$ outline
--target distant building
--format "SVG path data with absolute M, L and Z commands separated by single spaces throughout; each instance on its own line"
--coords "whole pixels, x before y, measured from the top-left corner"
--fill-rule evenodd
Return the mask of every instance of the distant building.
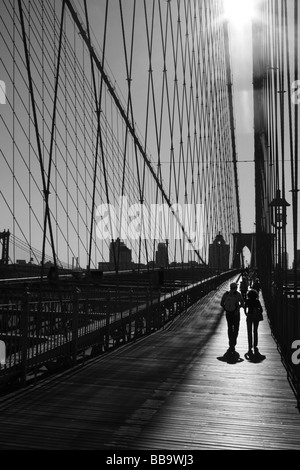
M 79 262 L 79 258 L 77 257 L 72 257 L 72 270 L 77 269 L 81 268 L 80 267 Z
M 2 255 L 0 261 L 0 265 L 8 265 L 9 261 L 9 241 L 10 233 L 8 229 L 8 231 L 4 230 L 3 232 L 0 232 L 0 240 L 2 240 Z
M 286 270 L 287 269 L 289 268 L 289 256 L 287 252 L 283 252 L 282 255 L 282 269 Z
M 295 262 L 296 264 L 296 269 L 300 269 L 300 250 L 297 250 L 296 255 L 296 260 L 294 260 L 293 265 L 293 270 L 295 267 Z
M 209 267 L 211 267 L 221 271 L 225 271 L 229 269 L 229 263 L 230 247 L 225 241 L 223 237 L 219 232 L 212 244 L 209 245 Z
M 116 240 L 111 242 L 109 252 L 109 262 L 111 270 L 124 270 L 132 268 L 132 253 L 130 249 L 118 238 Z
M 98 262 L 98 270 L 103 271 L 108 271 L 112 270 L 112 266 L 110 262 Z
M 169 263 L 168 254 L 168 247 L 166 243 L 158 243 L 155 260 L 156 267 L 167 267 Z
M 150 268 L 154 268 L 155 266 L 155 262 L 153 261 L 148 261 L 147 266 Z

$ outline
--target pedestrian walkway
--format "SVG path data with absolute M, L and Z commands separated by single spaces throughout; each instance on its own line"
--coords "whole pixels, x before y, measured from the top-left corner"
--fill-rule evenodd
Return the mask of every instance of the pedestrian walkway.
M 300 416 L 295 398 L 286 377 L 286 372 L 271 333 L 266 314 L 259 327 L 259 350 L 267 357 L 261 363 L 248 362 L 243 356 L 248 349 L 245 317 L 242 310 L 240 333 L 236 350 L 240 353 L 240 360 L 234 364 L 220 360 L 228 346 L 226 319 L 219 304 L 221 296 L 229 288 L 230 280 L 212 292 L 162 330 L 77 367 L 71 371 L 52 378 L 1 400 L 0 405 L 1 420 L 0 437 L 0 449 L 89 450 L 185 450 L 300 449 Z

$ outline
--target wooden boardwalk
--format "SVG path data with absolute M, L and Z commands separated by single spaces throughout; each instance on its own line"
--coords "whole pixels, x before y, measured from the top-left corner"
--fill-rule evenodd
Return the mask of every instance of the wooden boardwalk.
M 293 449 L 300 450 L 300 414 L 296 406 L 296 400 L 286 377 L 286 372 L 271 333 L 266 315 L 259 328 L 259 348 L 266 357 L 264 361 L 257 363 L 248 362 L 243 356 L 247 349 L 245 316 L 241 310 L 241 324 L 237 347 L 241 360 L 233 365 L 219 360 L 227 348 L 226 320 L 219 305 L 221 296 L 230 283 L 226 282 L 217 290 L 210 293 L 163 330 L 90 361 L 68 372 L 44 381 L 0 400 L 1 425 L 0 430 L 0 450 L 108 450 L 240 450 L 261 449 L 270 450 Z

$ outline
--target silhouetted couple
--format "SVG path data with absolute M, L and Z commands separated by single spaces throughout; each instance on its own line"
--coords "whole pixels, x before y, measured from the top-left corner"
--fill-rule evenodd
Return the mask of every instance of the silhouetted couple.
M 233 282 L 230 285 L 230 291 L 224 293 L 221 300 L 221 306 L 225 309 L 228 329 L 229 348 L 226 353 L 227 356 L 236 355 L 235 349 L 239 332 L 240 320 L 240 308 L 244 308 L 247 319 L 248 352 L 244 355 L 247 359 L 251 359 L 255 355 L 259 354 L 258 349 L 258 329 L 259 321 L 263 320 L 262 311 L 262 307 L 258 297 L 258 292 L 251 288 L 247 293 L 246 301 L 237 289 L 237 284 Z

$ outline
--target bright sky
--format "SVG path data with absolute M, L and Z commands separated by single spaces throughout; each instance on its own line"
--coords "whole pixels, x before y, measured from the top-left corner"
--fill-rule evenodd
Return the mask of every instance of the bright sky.
M 224 0 L 225 13 L 228 19 L 235 28 L 242 29 L 249 24 L 249 20 L 251 21 L 255 14 L 255 8 L 253 0 Z
M 226 3 L 226 10 L 230 24 L 232 68 L 234 89 L 235 103 L 236 133 L 237 143 L 239 180 L 241 211 L 242 227 L 243 232 L 253 232 L 255 216 L 254 181 L 253 146 L 253 115 L 252 92 L 252 70 L 251 35 L 251 12 L 248 7 L 252 4 L 252 0 L 224 0 Z M 99 6 L 99 0 L 93 0 L 90 13 L 93 23 L 95 32 L 101 30 L 101 25 L 103 21 L 103 12 Z M 138 29 L 143 27 L 144 23 L 137 24 L 137 36 L 139 33 Z M 118 50 L 114 56 L 116 61 L 119 59 Z M 0 78 L 8 82 L 2 74 Z M 120 43 L 115 40 L 116 45 Z
M 246 1 L 236 0 L 224 0 L 225 4 L 225 10 L 228 18 L 231 48 L 232 71 L 233 79 L 236 128 L 236 136 L 238 164 L 240 197 L 242 229 L 244 233 L 256 231 L 254 224 L 255 218 L 254 170 L 253 104 L 252 71 L 252 43 L 251 22 L 254 12 L 253 2 L 250 0 Z
M 253 110 L 252 87 L 252 60 L 251 37 L 251 19 L 255 11 L 253 5 L 255 0 L 224 0 L 226 12 L 230 24 L 231 47 L 232 67 L 234 90 L 236 126 L 236 136 L 237 142 L 239 181 L 242 227 L 242 231 L 246 233 L 254 231 L 255 212 L 254 181 L 254 163 L 250 163 L 248 161 L 254 162 L 253 143 Z M 94 25 L 101 24 L 103 17 L 96 1 L 93 8 L 90 12 L 90 16 Z M 117 50 L 113 56 L 118 57 Z M 114 71 L 114 63 L 110 64 Z M 94 30 L 96 33 L 97 29 L 95 26 Z

